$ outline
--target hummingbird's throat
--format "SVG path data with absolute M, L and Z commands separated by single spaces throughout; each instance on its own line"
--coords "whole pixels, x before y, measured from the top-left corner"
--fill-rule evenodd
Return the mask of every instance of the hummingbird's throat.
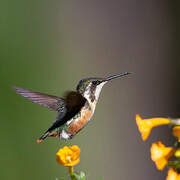
M 93 83 L 91 83 L 87 86 L 85 91 L 83 95 L 87 100 L 89 103 L 90 104 L 94 102 L 95 101 L 97 102 L 98 99 L 102 88 L 104 85 L 105 83 L 106 85 L 106 81 L 104 82 L 103 82 L 95 87 L 91 84 Z
M 96 101 L 98 100 L 99 96 L 103 86 L 108 82 L 106 81 L 104 82 L 103 82 L 96 87 L 95 93 Z

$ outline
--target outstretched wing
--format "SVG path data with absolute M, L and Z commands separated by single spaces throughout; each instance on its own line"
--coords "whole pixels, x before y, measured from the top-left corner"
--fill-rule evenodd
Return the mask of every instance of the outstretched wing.
M 45 107 L 46 107 L 51 110 L 58 111 L 58 112 L 62 110 L 62 108 L 66 107 L 65 106 L 65 102 L 64 99 L 56 96 L 48 95 L 43 93 L 35 92 L 31 91 L 16 87 L 13 87 L 13 88 L 17 93 L 34 102 L 35 103 L 36 103 Z

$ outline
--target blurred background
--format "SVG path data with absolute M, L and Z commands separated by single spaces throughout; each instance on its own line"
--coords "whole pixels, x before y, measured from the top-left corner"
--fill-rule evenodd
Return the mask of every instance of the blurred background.
M 159 172 L 150 158 L 149 149 L 153 141 L 160 141 L 169 146 L 172 142 L 171 131 L 166 127 L 155 128 L 147 142 L 142 141 L 135 122 L 135 114 L 139 113 L 143 117 L 180 117 L 180 98 L 179 71 L 180 67 L 179 54 L 180 28 L 180 2 L 167 0 L 136 1 L 132 0 L 101 0 L 97 1 L 89 0 L 30 0 L 18 0 L 14 1 L 2 0 L 0 4 L 0 99 L 1 106 L 0 111 L 0 131 L 1 135 L 0 146 L 1 161 L 0 166 L 0 179 L 13 180 L 53 180 L 57 177 L 67 177 L 67 169 L 57 163 L 55 154 L 62 146 L 77 144 L 81 149 L 81 161 L 75 170 L 84 170 L 91 180 L 99 178 L 103 180 L 117 179 L 126 180 L 136 179 L 141 180 L 154 180 L 165 179 L 167 171 Z M 56 113 L 38 105 L 34 104 L 17 94 L 12 89 L 13 85 L 28 89 L 61 96 L 65 90 L 75 89 L 79 80 L 85 77 L 94 76 L 103 77 L 125 71 L 134 72 L 131 76 L 110 82 L 102 90 L 95 114 L 87 127 L 70 141 L 66 142 L 55 139 L 49 139 L 40 144 L 36 144 L 36 139 L 47 129 L 55 118 Z

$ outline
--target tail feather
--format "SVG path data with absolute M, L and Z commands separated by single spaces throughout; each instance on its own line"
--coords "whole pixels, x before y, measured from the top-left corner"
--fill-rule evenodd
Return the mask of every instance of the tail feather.
M 37 141 L 37 143 L 40 143 L 41 142 L 49 136 L 49 132 L 46 132 L 45 134 L 40 137 Z

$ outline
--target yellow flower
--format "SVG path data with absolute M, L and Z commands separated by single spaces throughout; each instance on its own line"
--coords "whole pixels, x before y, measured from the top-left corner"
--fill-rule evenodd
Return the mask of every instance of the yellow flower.
M 174 126 L 173 129 L 173 135 L 177 137 L 179 142 L 180 142 L 180 126 Z
M 168 180 L 180 180 L 180 174 L 179 174 L 173 169 L 169 169 L 167 178 L 165 179 Z
M 151 131 L 153 127 L 162 125 L 169 124 L 170 122 L 170 120 L 165 118 L 158 118 L 146 119 L 144 120 L 140 117 L 141 116 L 137 114 L 136 117 L 136 122 L 139 130 L 141 134 L 143 140 L 145 141 L 148 137 L 149 136 Z
M 176 150 L 170 147 L 166 147 L 160 142 L 155 142 L 157 143 L 153 143 L 150 150 L 151 152 L 151 159 L 155 162 L 157 169 L 162 170 L 163 170 L 166 165 L 167 165 L 168 161 L 168 159 L 172 156 L 175 151 Z
M 60 150 L 56 153 L 57 159 L 57 161 L 61 164 L 65 166 L 69 166 L 67 167 L 73 166 L 79 163 L 80 159 L 79 156 L 80 152 L 80 148 L 78 146 L 74 145 L 74 146 L 69 147 L 67 146 L 62 147 L 64 148 L 58 149 Z

